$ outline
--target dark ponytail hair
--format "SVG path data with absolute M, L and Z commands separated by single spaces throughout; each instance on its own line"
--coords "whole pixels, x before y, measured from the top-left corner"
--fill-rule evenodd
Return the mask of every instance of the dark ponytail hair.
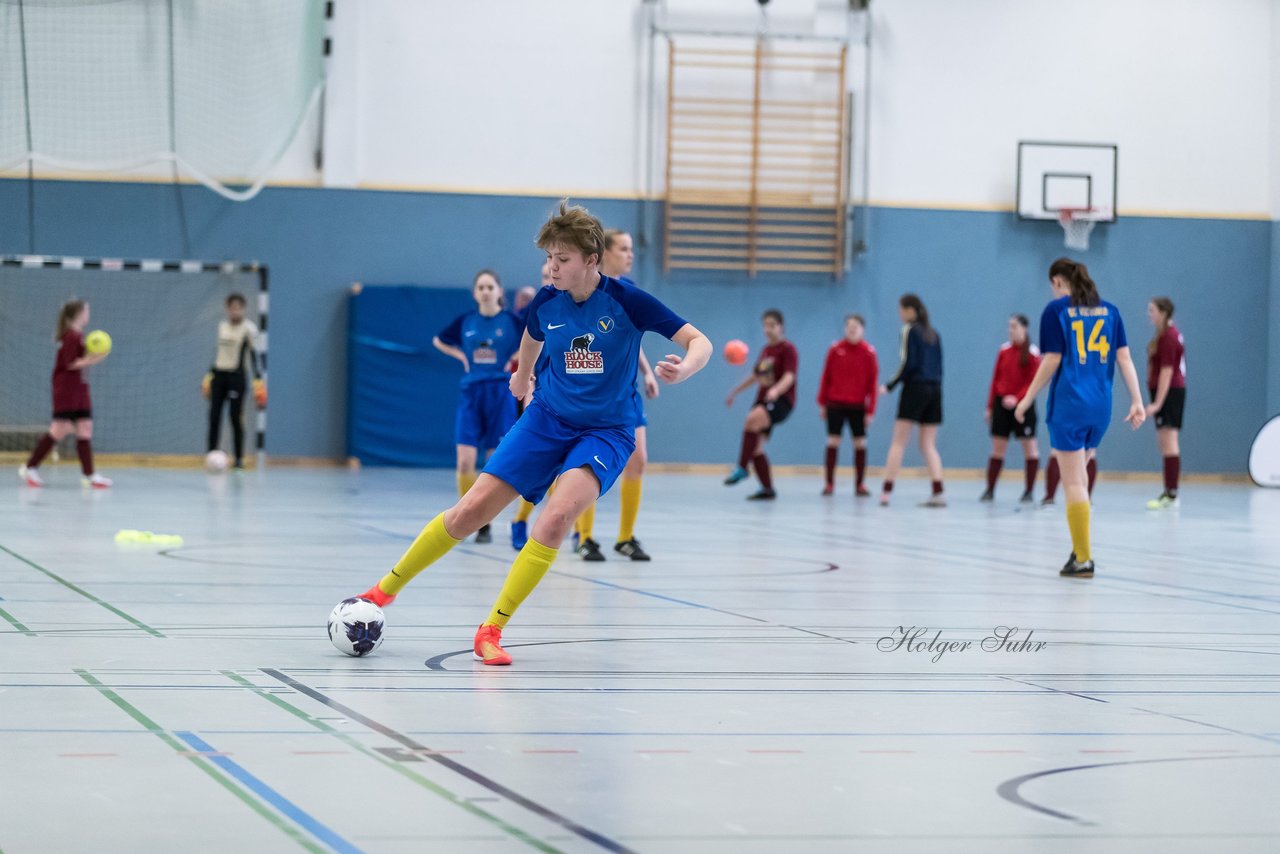
M 65 303 L 62 307 L 59 314 L 56 330 L 55 341 L 60 341 L 71 325 L 84 308 L 86 304 L 85 300 L 78 299 L 74 299 Z
M 1100 296 L 1096 285 L 1090 276 L 1085 264 L 1063 257 L 1054 261 L 1049 270 L 1049 280 L 1061 276 L 1067 281 L 1070 289 L 1070 300 L 1072 305 L 1096 306 L 1100 301 Z
M 916 322 L 920 327 L 926 341 L 932 343 L 937 340 L 937 334 L 930 324 L 928 312 L 919 296 L 913 293 L 906 293 L 899 300 L 900 307 L 914 310 L 916 317 Z
M 1162 296 L 1153 298 L 1150 302 L 1165 316 L 1165 321 L 1161 328 L 1157 328 L 1156 333 L 1148 344 L 1147 349 L 1149 357 L 1154 357 L 1157 353 L 1160 338 L 1167 329 L 1174 315 L 1175 306 L 1171 299 L 1167 297 Z
M 1020 313 L 1014 313 L 1011 318 L 1028 331 L 1020 348 L 1019 366 L 1025 367 L 1030 360 L 1032 343 L 1031 342 L 1029 330 L 1029 320 L 1027 316 Z

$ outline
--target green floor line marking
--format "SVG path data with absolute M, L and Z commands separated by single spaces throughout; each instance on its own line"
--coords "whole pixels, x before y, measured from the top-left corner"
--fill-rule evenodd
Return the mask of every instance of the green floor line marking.
M 90 673 L 76 668 L 73 672 L 133 719 L 145 729 L 158 737 L 178 753 L 186 754 L 186 758 L 231 793 L 303 847 L 314 854 L 329 854 L 328 850 L 315 844 L 300 831 L 221 773 L 201 757 L 190 755 L 190 748 L 178 740 Z
M 156 637 L 166 637 L 162 633 L 58 575 L 0 544 L 0 550 L 42 573 L 76 593 L 108 610 L 142 630 Z
M 335 737 L 355 750 L 389 768 L 438 795 L 475 816 L 489 823 L 521 841 L 547 854 L 564 854 L 561 850 L 550 845 L 478 807 L 451 791 L 405 767 L 402 763 L 389 759 L 373 750 L 354 737 L 331 726 L 236 673 L 223 670 L 222 674 L 243 687 L 307 723 Z
M 36 633 L 30 629 L 6 611 L 0 608 L 0 618 L 2 618 L 18 631 L 26 635 L 34 637 Z M 1 849 L 0 854 L 4 854 Z

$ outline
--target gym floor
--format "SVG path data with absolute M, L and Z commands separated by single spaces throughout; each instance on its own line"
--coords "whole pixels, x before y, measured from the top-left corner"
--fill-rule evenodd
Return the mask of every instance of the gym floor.
M 389 609 L 386 641 L 370 658 L 345 658 L 328 643 L 324 625 L 331 606 L 376 581 L 428 518 L 454 500 L 451 471 L 273 469 L 218 477 L 192 471 L 112 470 L 113 491 L 82 492 L 77 470 L 51 466 L 43 491 L 12 484 L 0 497 L 0 852 L 361 851 L 926 852 L 1271 852 L 1280 848 L 1280 632 L 1280 493 L 1238 485 L 1191 485 L 1178 511 L 1146 512 L 1153 485 L 1100 482 L 1094 505 L 1095 579 L 1059 579 L 1069 547 L 1061 509 L 1020 508 L 1012 474 L 993 505 L 978 504 L 976 481 L 952 483 L 948 509 L 919 509 L 927 483 L 902 481 L 888 510 L 852 497 L 848 481 L 826 499 L 814 479 L 780 478 L 776 504 L 746 503 L 749 483 L 728 490 L 711 476 L 659 474 L 647 478 L 638 534 L 654 562 L 584 563 L 566 550 L 505 633 L 514 666 L 488 669 L 470 659 L 470 642 L 514 557 L 501 516 L 493 545 L 464 544 L 421 575 Z M 182 547 L 118 546 L 112 536 L 121 528 L 183 535 Z M 618 504 L 607 495 L 597 516 L 597 540 L 612 544 Z

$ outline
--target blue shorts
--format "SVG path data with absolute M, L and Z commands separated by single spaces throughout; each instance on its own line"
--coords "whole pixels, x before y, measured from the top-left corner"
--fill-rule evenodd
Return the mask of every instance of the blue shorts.
M 1050 445 L 1052 449 L 1065 452 L 1096 449 L 1099 445 L 1108 428 L 1108 424 L 1096 425 L 1084 425 L 1053 423 L 1047 423 L 1050 439 Z
M 529 406 L 484 467 L 484 472 L 510 484 L 529 502 L 538 503 L 555 480 L 564 472 L 585 466 L 589 467 L 600 483 L 600 495 L 604 495 L 621 474 L 635 448 L 634 432 L 629 427 L 579 428 L 565 423 L 538 404 L 535 396 L 534 404 Z
M 634 427 L 638 428 L 647 426 L 647 419 L 644 408 L 643 403 L 638 403 L 636 409 L 636 417 Z
M 461 388 L 455 419 L 455 443 L 484 450 L 495 449 L 515 422 L 517 415 L 517 403 L 505 382 L 488 381 L 475 383 Z

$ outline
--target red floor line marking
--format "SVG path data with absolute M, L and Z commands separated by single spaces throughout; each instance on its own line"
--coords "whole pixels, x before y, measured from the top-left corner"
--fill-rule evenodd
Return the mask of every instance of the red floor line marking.
M 792 749 L 747 749 L 746 752 L 754 754 L 800 754 L 805 752 L 802 750 Z
M 118 757 L 119 753 L 63 753 L 57 755 L 62 758 L 95 758 Z
M 528 754 L 576 754 L 580 752 L 575 749 L 526 749 L 521 752 Z

